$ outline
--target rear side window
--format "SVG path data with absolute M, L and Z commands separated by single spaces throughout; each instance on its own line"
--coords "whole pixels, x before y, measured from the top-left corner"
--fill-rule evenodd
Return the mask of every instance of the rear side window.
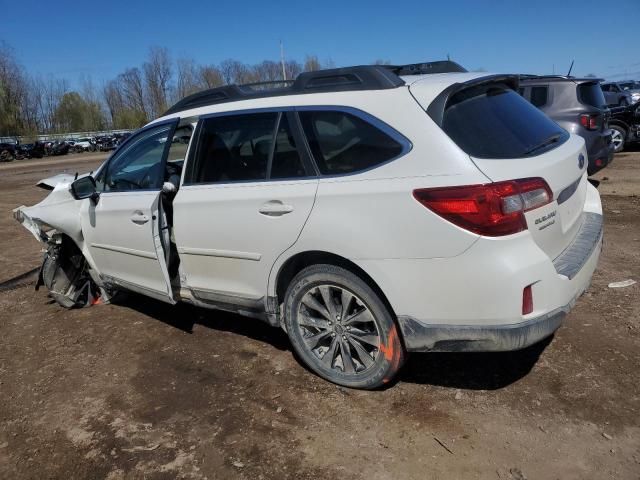
M 542 107 L 548 103 L 548 87 L 544 86 L 532 86 L 531 89 L 531 102 L 534 106 L 538 107 Z
M 480 158 L 506 159 L 537 155 L 562 143 L 569 137 L 568 133 L 516 92 L 503 84 L 490 84 L 469 88 L 455 94 L 448 100 L 443 119 L 443 129 L 452 140 L 469 155 Z
M 583 83 L 577 86 L 578 92 L 578 97 L 581 103 L 595 107 L 600 109 L 606 108 L 606 102 L 603 94 L 602 89 L 598 83 Z
M 227 115 L 205 119 L 201 125 L 190 183 L 207 183 L 266 180 L 267 176 L 268 159 L 272 148 L 274 130 L 278 117 L 278 112 L 238 115 Z
M 377 166 L 398 156 L 403 152 L 403 145 L 372 124 L 357 116 L 347 112 L 339 111 L 321 111 L 300 111 L 301 122 L 314 158 L 321 173 L 327 175 L 347 174 L 362 171 Z

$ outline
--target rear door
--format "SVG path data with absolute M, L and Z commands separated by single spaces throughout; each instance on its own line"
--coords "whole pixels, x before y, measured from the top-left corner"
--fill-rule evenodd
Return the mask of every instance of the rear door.
M 442 128 L 457 145 L 465 151 L 480 170 L 493 181 L 512 180 L 533 177 L 542 177 L 552 190 L 554 202 L 525 213 L 529 230 L 538 245 L 552 258 L 558 256 L 573 240 L 582 222 L 587 185 L 587 155 L 583 138 L 576 135 L 571 135 L 505 84 L 489 82 L 458 91 L 448 98 L 442 117 Z
M 269 273 L 278 256 L 295 243 L 312 209 L 319 181 L 304 150 L 293 112 L 266 112 L 219 115 L 202 119 L 196 133 L 197 144 L 189 158 L 182 185 L 174 201 L 174 226 L 176 242 L 187 284 L 198 299 L 219 304 L 245 305 L 246 311 L 261 310 L 266 292 Z

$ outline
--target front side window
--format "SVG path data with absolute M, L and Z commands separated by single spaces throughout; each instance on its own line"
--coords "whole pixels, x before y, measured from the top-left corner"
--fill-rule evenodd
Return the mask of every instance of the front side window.
M 321 173 L 327 175 L 347 174 L 362 171 L 377 166 L 398 156 L 402 153 L 403 147 L 400 143 L 375 126 L 359 117 L 348 112 L 320 110 L 299 112 L 302 125 L 314 158 Z
M 173 125 L 163 125 L 154 128 L 150 128 L 140 133 L 129 141 L 109 162 L 104 171 L 96 180 L 98 189 L 105 192 L 114 191 L 122 191 L 152 189 L 160 189 L 164 179 L 163 158 L 168 138 L 173 129 Z
M 508 86 L 501 84 L 489 84 L 471 87 L 454 94 L 447 103 L 443 118 L 443 130 L 462 150 L 474 157 L 497 159 L 516 158 L 537 155 L 562 143 L 569 137 L 568 133 Z
M 272 148 L 273 136 L 278 116 L 277 112 L 251 114 L 226 115 L 204 119 L 201 124 L 198 140 L 198 145 L 193 159 L 194 165 L 190 177 L 190 183 L 209 183 L 265 180 L 267 176 L 268 161 Z

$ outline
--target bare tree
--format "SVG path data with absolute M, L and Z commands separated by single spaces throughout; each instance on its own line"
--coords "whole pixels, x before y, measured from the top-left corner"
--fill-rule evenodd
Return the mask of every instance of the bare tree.
M 213 65 L 208 66 L 204 66 L 200 68 L 199 74 L 204 87 L 209 88 L 213 88 L 221 86 L 225 83 L 221 72 L 219 68 Z
M 146 123 L 148 119 L 145 106 L 141 75 L 138 69 L 129 69 L 115 79 L 107 83 L 103 89 L 104 99 L 111 117 L 111 124 L 113 128 L 137 128 Z
M 306 72 L 322 70 L 322 66 L 316 55 L 307 55 L 305 59 L 303 70 Z
M 230 59 L 222 61 L 219 68 L 222 75 L 223 80 L 225 84 L 242 84 L 251 82 L 252 78 L 251 69 L 246 65 L 236 60 Z
M 258 82 L 270 82 L 282 80 L 282 71 L 280 63 L 272 61 L 264 61 L 252 67 L 253 75 L 254 78 L 253 81 Z
M 125 103 L 122 91 L 122 85 L 119 77 L 109 81 L 103 87 L 103 95 L 105 103 L 109 112 L 111 125 L 115 127 L 117 122 L 118 116 L 125 108 Z
M 162 47 L 151 47 L 148 60 L 143 66 L 145 82 L 149 103 L 150 111 L 154 117 L 162 114 L 167 108 L 167 103 L 172 72 L 172 66 L 170 57 L 167 49 Z
M 44 106 L 43 113 L 47 125 L 46 130 L 52 132 L 56 132 L 60 130 L 57 122 L 55 113 L 61 100 L 65 93 L 69 90 L 67 81 L 63 79 L 57 79 L 50 75 L 43 83 L 43 102 Z
M 34 78 L 26 78 L 26 93 L 22 100 L 22 116 L 24 124 L 24 131 L 21 133 L 34 137 L 43 127 L 42 104 L 42 90 L 40 89 L 40 85 Z
M 127 108 L 139 112 L 144 116 L 145 120 L 148 120 L 148 115 L 145 103 L 145 96 L 142 75 L 138 68 L 129 68 L 118 77 L 122 87 L 122 92 Z
M 147 60 L 139 67 L 128 68 L 115 78 L 106 82 L 98 90 L 90 77 L 80 77 L 78 90 L 72 93 L 66 80 L 53 77 L 31 77 L 16 61 L 13 51 L 4 43 L 0 41 L 0 135 L 15 135 L 40 132 L 56 132 L 68 129 L 99 129 L 108 124 L 117 128 L 137 128 L 165 111 L 169 102 L 207 88 L 214 88 L 225 84 L 279 81 L 283 75 L 281 62 L 267 60 L 251 66 L 230 58 L 217 65 L 198 65 L 193 59 L 182 58 L 173 63 L 166 48 L 151 47 Z M 316 55 L 307 55 L 303 65 L 294 60 L 287 61 L 284 67 L 286 79 L 293 80 L 303 71 L 313 71 L 334 66 L 331 60 L 321 62 Z M 375 63 L 389 63 L 381 60 Z
M 302 65 L 298 62 L 294 60 L 289 61 L 285 62 L 285 66 L 286 78 L 290 80 L 295 79 L 301 72 L 302 74 L 303 69 Z
M 199 69 L 193 59 L 177 59 L 177 66 L 176 93 L 176 101 L 203 89 L 204 88 Z

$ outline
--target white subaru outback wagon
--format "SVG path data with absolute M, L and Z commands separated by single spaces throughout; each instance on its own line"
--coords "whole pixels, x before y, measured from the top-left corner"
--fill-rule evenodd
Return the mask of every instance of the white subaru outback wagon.
M 393 379 L 410 351 L 498 351 L 522 349 L 552 334 L 591 280 L 602 245 L 602 210 L 598 191 L 587 181 L 585 144 L 581 137 L 567 133 L 517 93 L 518 76 L 470 73 L 451 61 L 403 66 L 362 66 L 303 73 L 290 83 L 269 89 L 261 86 L 227 86 L 195 94 L 178 102 L 166 114 L 129 137 L 92 176 L 59 177 L 42 182 L 54 189 L 39 205 L 15 209 L 15 218 L 48 246 L 39 281 L 63 307 L 74 307 L 107 299 L 120 289 L 134 291 L 170 304 L 180 301 L 255 317 L 286 330 L 296 354 L 318 375 L 339 385 L 373 389 Z

